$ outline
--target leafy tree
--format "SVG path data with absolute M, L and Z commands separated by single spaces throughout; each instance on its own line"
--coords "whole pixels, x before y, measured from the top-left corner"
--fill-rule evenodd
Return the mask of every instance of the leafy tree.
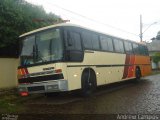
M 157 65 L 160 60 L 160 52 L 156 52 L 158 53 L 155 53 L 153 57 L 152 56 L 153 59 L 153 63 L 154 61 Z
M 43 8 L 44 7 L 35 5 L 29 3 L 24 0 L 0 0 L 0 49 L 9 46 L 17 46 L 18 40 L 19 35 L 21 34 L 32 30 L 38 28 L 53 24 L 53 22 L 61 18 L 52 13 L 47 14 Z M 0 53 L 1 55 L 1 51 Z

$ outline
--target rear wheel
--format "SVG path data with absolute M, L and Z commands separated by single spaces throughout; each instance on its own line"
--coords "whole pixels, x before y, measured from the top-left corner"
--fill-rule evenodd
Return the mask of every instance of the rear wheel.
M 139 67 L 137 67 L 135 73 L 136 81 L 139 81 L 141 77 L 141 71 Z
M 81 92 L 83 96 L 88 96 L 92 94 L 96 89 L 97 85 L 95 72 L 94 71 L 90 69 L 87 69 L 83 71 L 81 81 Z

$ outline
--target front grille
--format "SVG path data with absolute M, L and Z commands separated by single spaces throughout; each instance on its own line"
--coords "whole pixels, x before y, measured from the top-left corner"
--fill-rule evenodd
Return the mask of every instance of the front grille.
M 18 80 L 19 83 L 30 83 L 37 82 L 46 81 L 53 80 L 64 79 L 63 74 L 53 74 L 55 75 L 51 75 L 41 76 L 33 77 L 23 78 Z
M 37 91 L 42 91 L 43 90 L 44 92 L 45 88 L 44 86 L 35 86 L 33 87 L 28 87 L 28 91 L 30 92 Z

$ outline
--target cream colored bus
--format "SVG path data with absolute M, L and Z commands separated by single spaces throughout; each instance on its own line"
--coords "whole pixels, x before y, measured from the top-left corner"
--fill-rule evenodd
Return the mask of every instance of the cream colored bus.
M 70 91 L 80 89 L 83 95 L 87 95 L 94 91 L 97 86 L 136 78 L 137 80 L 144 76 L 149 75 L 151 71 L 150 58 L 148 55 L 148 51 L 145 45 L 134 42 L 98 32 L 85 28 L 75 25 L 67 23 L 63 23 L 42 28 L 26 33 L 20 36 L 22 43 L 20 58 L 21 63 L 18 69 L 18 75 L 19 91 L 22 96 L 34 93 L 48 93 L 66 91 Z

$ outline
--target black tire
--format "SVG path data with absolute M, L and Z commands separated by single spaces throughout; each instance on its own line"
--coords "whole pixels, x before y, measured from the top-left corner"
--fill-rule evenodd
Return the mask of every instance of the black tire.
M 85 70 L 82 74 L 81 83 L 81 95 L 84 96 L 89 96 L 96 90 L 97 84 L 96 80 L 96 76 L 93 70 L 89 69 Z
M 137 67 L 135 73 L 135 77 L 137 78 L 135 78 L 137 82 L 140 80 L 141 76 L 141 72 L 140 68 Z

